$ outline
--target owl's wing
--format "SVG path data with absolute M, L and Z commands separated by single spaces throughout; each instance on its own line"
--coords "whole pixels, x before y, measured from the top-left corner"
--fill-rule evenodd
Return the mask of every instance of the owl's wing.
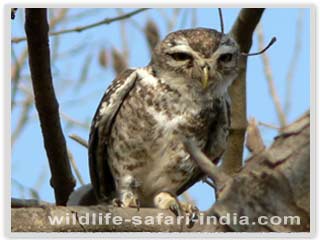
M 130 69 L 123 72 L 115 79 L 107 90 L 98 107 L 92 122 L 89 140 L 89 164 L 91 181 L 96 196 L 99 202 L 109 200 L 115 192 L 115 182 L 111 173 L 108 161 L 108 151 L 107 140 L 109 137 L 114 120 L 124 100 L 135 84 L 137 76 L 136 71 Z
M 227 145 L 227 139 L 229 134 L 229 130 L 231 123 L 230 101 L 230 97 L 226 94 L 226 95 L 219 99 L 215 102 L 213 108 L 216 112 L 216 116 L 215 120 L 211 124 L 208 133 L 208 140 L 205 147 L 204 152 L 209 159 L 216 164 L 219 160 L 223 154 Z M 188 189 L 194 184 L 200 180 L 204 175 L 202 171 L 198 167 L 195 172 L 186 183 L 181 186 L 177 192 L 177 196 L 181 194 Z

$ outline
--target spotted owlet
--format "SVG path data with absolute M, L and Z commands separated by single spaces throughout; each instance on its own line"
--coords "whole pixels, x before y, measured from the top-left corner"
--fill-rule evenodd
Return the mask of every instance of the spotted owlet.
M 176 204 L 174 199 L 199 180 L 204 177 L 196 163 L 185 150 L 183 143 L 183 139 L 192 139 L 197 145 L 213 162 L 217 162 L 225 150 L 230 120 L 229 98 L 227 92 L 228 88 L 237 75 L 240 52 L 237 43 L 229 36 L 211 29 L 200 28 L 172 32 L 154 48 L 150 63 L 145 67 L 126 70 L 115 79 L 105 93 L 98 107 L 92 123 L 89 144 L 89 151 L 90 173 L 93 186 L 97 199 L 102 202 L 116 199 L 125 207 L 135 207 L 138 203 L 145 207 L 173 208 Z

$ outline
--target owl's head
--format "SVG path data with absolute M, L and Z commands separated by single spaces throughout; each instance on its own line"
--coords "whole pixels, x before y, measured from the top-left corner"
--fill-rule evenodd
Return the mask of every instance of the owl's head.
M 196 28 L 173 32 L 166 36 L 164 40 L 157 44 L 153 52 L 151 63 L 154 69 L 160 76 L 165 74 L 167 81 L 177 81 L 185 78 L 186 83 L 195 87 L 205 89 L 219 88 L 223 87 L 225 89 L 229 86 L 236 77 L 238 73 L 239 65 L 240 51 L 236 42 L 229 36 L 212 29 L 202 28 Z

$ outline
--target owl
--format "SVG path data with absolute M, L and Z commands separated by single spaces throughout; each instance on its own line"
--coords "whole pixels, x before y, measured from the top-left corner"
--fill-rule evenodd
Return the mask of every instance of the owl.
M 205 28 L 195 28 L 172 32 L 159 42 L 153 51 L 150 63 L 144 67 L 125 70 L 115 79 L 106 91 L 99 105 L 92 122 L 89 140 L 89 157 L 90 175 L 95 195 L 99 202 L 115 202 L 124 207 L 154 207 L 176 211 L 182 207 L 176 197 L 205 176 L 186 150 L 183 143 L 185 139 L 190 139 L 203 151 L 212 162 L 217 163 L 226 148 L 228 131 L 230 124 L 230 101 L 228 95 L 228 88 L 237 76 L 240 54 L 239 47 L 232 37 L 214 30 Z

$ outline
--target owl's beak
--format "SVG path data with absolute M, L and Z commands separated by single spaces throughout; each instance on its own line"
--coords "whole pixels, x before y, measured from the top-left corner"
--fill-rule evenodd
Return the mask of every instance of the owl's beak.
M 208 81 L 209 75 L 208 70 L 208 66 L 204 66 L 203 68 L 202 83 L 204 89 L 206 89 L 208 85 Z

